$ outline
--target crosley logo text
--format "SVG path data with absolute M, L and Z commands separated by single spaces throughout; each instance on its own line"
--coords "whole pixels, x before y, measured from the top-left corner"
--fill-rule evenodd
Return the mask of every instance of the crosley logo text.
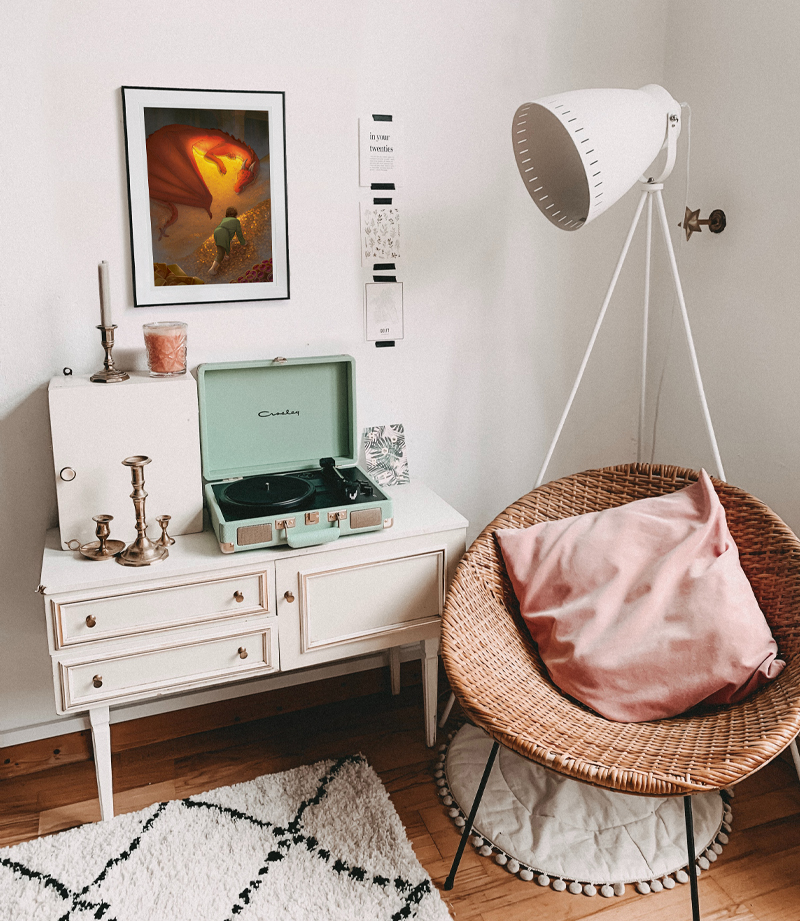
M 299 416 L 301 411 L 297 410 L 287 410 L 274 412 L 268 411 L 262 411 L 258 413 L 259 417 L 284 416 L 290 416 L 294 415 Z

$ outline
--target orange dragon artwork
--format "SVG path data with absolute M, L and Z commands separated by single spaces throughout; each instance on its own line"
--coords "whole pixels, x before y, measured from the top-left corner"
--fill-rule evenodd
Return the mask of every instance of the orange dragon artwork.
M 250 130 L 247 142 L 232 134 L 228 124 L 216 126 L 192 124 L 190 113 L 176 112 L 176 116 L 191 120 L 154 125 L 145 142 L 153 254 L 154 286 L 241 283 L 272 280 L 272 257 L 269 149 L 266 133 L 266 118 L 255 119 L 246 112 L 218 113 L 219 121 L 241 125 L 241 131 Z M 264 157 L 256 153 L 260 144 Z M 204 211 L 212 223 L 205 222 Z
M 227 174 L 227 167 L 221 158 L 231 158 L 243 161 L 236 177 L 234 191 L 238 194 L 254 181 L 258 175 L 260 163 L 258 158 L 251 147 L 222 130 L 213 128 L 199 128 L 182 124 L 171 124 L 156 130 L 146 140 L 149 189 L 150 197 L 165 204 L 170 210 L 169 218 L 159 225 L 159 239 L 168 235 L 166 230 L 178 220 L 177 204 L 204 209 L 212 220 L 212 195 L 196 163 L 194 150 L 215 165 L 220 174 Z

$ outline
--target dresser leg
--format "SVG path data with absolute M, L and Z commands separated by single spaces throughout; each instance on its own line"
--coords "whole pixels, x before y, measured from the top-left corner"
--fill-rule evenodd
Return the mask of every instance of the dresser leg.
M 424 716 L 426 741 L 427 747 L 433 747 L 436 742 L 436 730 L 438 679 L 438 660 L 439 638 L 422 640 L 420 644 L 421 652 L 424 704 Z
M 390 667 L 391 689 L 392 695 L 398 695 L 401 690 L 400 657 L 400 647 L 393 647 L 389 649 L 389 661 Z
M 100 803 L 101 817 L 103 821 L 113 818 L 113 794 L 110 739 L 109 712 L 108 706 L 89 710 L 89 716 L 92 732 L 93 747 L 98 791 Z

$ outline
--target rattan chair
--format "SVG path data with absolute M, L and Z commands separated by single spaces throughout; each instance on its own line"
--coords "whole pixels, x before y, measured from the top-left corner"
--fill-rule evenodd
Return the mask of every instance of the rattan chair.
M 500 528 L 517 528 L 625 504 L 636 499 L 670 493 L 698 480 L 698 472 L 675 467 L 634 464 L 587 471 L 540 486 L 507 508 L 477 538 L 460 563 L 443 612 L 441 654 L 452 689 L 466 715 L 493 738 L 495 743 L 445 888 L 452 888 L 457 867 L 499 744 L 557 772 L 594 785 L 631 794 L 684 797 L 694 919 L 699 918 L 691 825 L 691 794 L 729 787 L 754 773 L 790 745 L 800 730 L 800 541 L 774 513 L 755 497 L 718 480 L 713 481 L 738 548 L 742 565 L 787 664 L 780 676 L 740 703 L 657 721 L 626 724 L 607 720 L 561 692 L 550 679 L 524 624 L 493 533 Z

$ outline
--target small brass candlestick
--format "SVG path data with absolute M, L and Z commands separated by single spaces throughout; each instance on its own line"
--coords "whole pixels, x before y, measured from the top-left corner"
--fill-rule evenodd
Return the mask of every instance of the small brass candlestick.
M 167 532 L 171 516 L 167 515 L 162 515 L 156 519 L 162 530 L 161 537 L 155 541 L 158 546 L 167 547 L 175 543 L 175 539 L 169 536 Z
M 109 523 L 113 520 L 113 516 L 104 514 L 92 517 L 96 524 L 96 533 L 98 540 L 80 546 L 79 549 L 82 555 L 94 561 L 112 559 L 125 547 L 124 541 L 114 540 L 108 540 L 110 533 Z
M 104 370 L 94 374 L 89 378 L 93 382 L 112 383 L 125 381 L 129 379 L 129 375 L 125 372 L 116 369 L 113 361 L 112 352 L 114 344 L 114 330 L 118 327 L 115 325 L 107 326 L 99 325 L 96 328 L 101 330 L 101 337 L 102 345 L 105 351 Z
M 131 494 L 136 514 L 136 522 L 137 538 L 116 557 L 118 563 L 129 566 L 145 566 L 164 559 L 168 556 L 168 547 L 161 546 L 148 538 L 146 532 L 147 526 L 145 516 L 145 499 L 148 495 L 144 489 L 144 480 L 143 467 L 151 462 L 151 458 L 142 455 L 129 457 L 122 461 L 123 465 L 130 467 L 133 490 Z

